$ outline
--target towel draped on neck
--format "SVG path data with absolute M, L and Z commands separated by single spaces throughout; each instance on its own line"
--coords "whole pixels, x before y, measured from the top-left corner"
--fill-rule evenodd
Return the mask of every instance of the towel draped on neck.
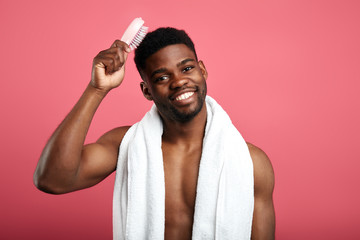
M 253 166 L 249 151 L 246 143 L 231 121 L 228 115 L 215 100 L 208 96 L 206 98 L 207 120 L 199 169 L 199 173 L 197 185 L 192 239 L 250 239 L 254 204 L 254 193 Z M 165 220 L 165 186 L 163 160 L 161 145 L 163 129 L 162 121 L 155 105 L 148 111 L 141 121 L 133 125 L 126 133 L 120 146 L 114 189 L 113 204 L 113 240 L 127 239 L 132 240 L 145 239 L 164 240 Z

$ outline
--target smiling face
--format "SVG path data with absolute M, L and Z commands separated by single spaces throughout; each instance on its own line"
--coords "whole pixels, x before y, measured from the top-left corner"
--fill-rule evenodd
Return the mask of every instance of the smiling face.
M 146 61 L 145 69 L 141 71 L 144 82 L 141 83 L 141 88 L 144 95 L 147 99 L 154 101 L 163 119 L 182 122 L 187 122 L 194 118 L 203 108 L 207 90 L 206 85 L 207 72 L 202 61 L 197 61 L 195 54 L 185 44 L 175 44 L 164 47 L 149 57 Z

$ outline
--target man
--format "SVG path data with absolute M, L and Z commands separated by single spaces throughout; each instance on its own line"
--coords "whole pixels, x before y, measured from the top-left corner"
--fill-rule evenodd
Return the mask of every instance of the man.
M 229 239 L 239 236 L 244 239 L 251 235 L 251 239 L 274 239 L 275 219 L 272 197 L 274 182 L 274 175 L 270 161 L 263 151 L 250 143 L 245 143 L 246 149 L 237 152 L 244 157 L 234 160 L 233 166 L 227 166 L 232 161 L 222 158 L 222 153 L 212 160 L 217 167 L 210 167 L 215 187 L 201 186 L 200 173 L 205 170 L 211 149 L 204 141 L 211 137 L 209 126 L 212 118 L 210 104 L 217 106 L 215 102 L 206 96 L 206 80 L 208 75 L 204 63 L 198 60 L 192 41 L 185 32 L 170 28 L 161 28 L 148 34 L 135 53 L 135 62 L 143 81 L 140 85 L 145 98 L 154 102 L 156 106 L 149 119 L 156 119 L 144 130 L 139 130 L 141 122 L 131 127 L 125 126 L 114 129 L 104 134 L 95 143 L 84 145 L 86 134 L 98 106 L 109 91 L 121 85 L 125 74 L 124 66 L 130 49 L 126 43 L 116 40 L 109 49 L 102 51 L 94 58 L 91 81 L 78 102 L 52 135 L 44 149 L 37 166 L 34 176 L 34 183 L 42 191 L 54 194 L 62 194 L 93 186 L 101 181 L 117 169 L 116 183 L 114 193 L 114 209 L 121 208 L 114 213 L 114 229 L 121 228 L 113 237 L 132 239 L 152 238 L 179 239 L 212 239 L 216 238 Z M 143 161 L 133 170 L 131 164 L 139 159 L 141 154 L 150 159 L 156 152 L 153 142 L 157 140 L 147 136 L 157 125 L 160 130 L 159 149 L 160 154 L 149 162 Z M 140 134 L 147 147 L 144 151 L 130 140 Z M 149 172 L 153 164 L 162 158 L 159 173 Z M 131 187 L 138 171 L 138 178 L 147 185 Z M 134 231 L 130 226 L 133 219 L 140 226 Z M 152 185 L 147 182 L 159 176 L 160 182 Z M 215 147 L 227 141 L 216 137 Z M 230 226 L 239 222 L 251 222 L 245 226 Z M 233 235 L 240 228 L 244 228 L 243 235 Z M 202 210 L 205 215 L 210 212 L 209 218 L 198 216 Z M 237 167 L 239 161 L 245 161 L 243 165 L 249 168 Z M 251 160 L 251 166 L 245 162 L 247 154 Z M 243 173 L 230 177 L 232 168 L 237 173 Z M 154 208 L 149 201 L 161 202 Z M 138 209 L 142 209 L 136 217 L 131 217 Z M 209 204 L 199 198 L 204 197 L 209 199 Z M 249 181 L 249 185 L 242 185 L 242 180 Z M 242 204 L 243 195 L 250 195 Z M 236 129 L 235 138 L 241 139 Z M 226 150 L 226 156 L 233 151 Z M 236 143 L 233 149 L 240 148 Z M 216 196 L 206 193 L 212 191 Z M 155 231 L 160 231 L 160 235 L 156 235 Z M 252 216 L 245 216 L 248 211 Z M 210 173 L 204 173 L 205 178 Z M 243 175 L 249 176 L 246 180 Z M 132 155 L 137 156 L 131 160 Z M 162 187 L 164 195 L 162 200 Z

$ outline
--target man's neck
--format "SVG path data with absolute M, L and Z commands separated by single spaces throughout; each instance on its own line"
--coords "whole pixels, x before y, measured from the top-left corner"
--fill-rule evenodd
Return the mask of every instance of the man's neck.
M 206 104 L 204 104 L 201 111 L 191 120 L 187 122 L 178 122 L 170 120 L 163 119 L 164 129 L 162 138 L 163 142 L 174 144 L 183 144 L 190 145 L 196 142 L 202 142 L 205 133 L 205 129 L 207 116 Z

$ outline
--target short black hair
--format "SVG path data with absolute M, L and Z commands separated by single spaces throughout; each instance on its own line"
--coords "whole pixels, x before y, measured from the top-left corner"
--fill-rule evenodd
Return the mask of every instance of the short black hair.
M 197 57 L 193 41 L 192 41 L 188 35 L 184 30 L 180 30 L 169 27 L 164 28 L 159 28 L 153 31 L 148 33 L 140 44 L 135 51 L 135 55 L 134 60 L 138 71 L 141 75 L 140 71 L 145 69 L 146 67 L 145 65 L 147 58 L 159 50 L 167 46 L 177 44 L 185 44 L 189 49 L 193 51 L 197 61 Z

